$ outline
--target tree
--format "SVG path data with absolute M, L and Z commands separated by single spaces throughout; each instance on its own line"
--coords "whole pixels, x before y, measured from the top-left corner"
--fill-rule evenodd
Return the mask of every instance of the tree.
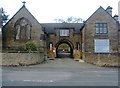
M 82 18 L 78 18 L 74 17 L 70 16 L 72 17 L 68 17 L 66 21 L 68 23 L 82 23 L 84 20 Z
M 56 22 L 57 23 L 61 23 L 66 22 L 62 19 L 60 18 L 56 19 L 58 18 L 54 19 Z
M 56 19 L 58 18 L 54 19 L 57 23 L 64 23 L 62 22 L 69 23 L 83 23 L 84 20 L 82 18 L 78 18 L 74 17 L 70 16 L 72 17 L 69 17 L 65 20 L 64 20 L 60 18 Z
M 2 28 L 3 24 L 7 22 L 6 21 L 8 20 L 8 16 L 10 15 L 6 15 L 6 13 L 3 8 L 0 8 L 0 28 Z

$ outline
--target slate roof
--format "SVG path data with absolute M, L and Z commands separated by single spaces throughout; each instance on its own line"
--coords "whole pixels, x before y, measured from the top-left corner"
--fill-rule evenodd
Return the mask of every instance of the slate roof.
M 47 33 L 55 33 L 55 29 L 60 28 L 69 28 L 74 29 L 75 34 L 76 33 L 80 33 L 80 29 L 81 31 L 84 26 L 84 24 L 82 23 L 41 23 L 41 25 L 45 30 Z

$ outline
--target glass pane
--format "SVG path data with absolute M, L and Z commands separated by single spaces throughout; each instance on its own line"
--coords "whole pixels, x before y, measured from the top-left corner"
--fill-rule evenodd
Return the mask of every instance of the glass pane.
M 103 28 L 100 28 L 100 33 L 103 33 Z
M 69 30 L 67 30 L 67 36 L 69 36 Z
M 102 25 L 104 24 L 100 23 L 100 27 L 104 26 Z
M 104 27 L 103 33 L 107 33 L 107 29 L 105 28 Z
M 109 39 L 95 39 L 94 43 L 95 47 L 94 45 L 95 49 L 95 52 L 99 52 L 104 53 L 105 52 L 109 52 Z
M 95 52 L 98 53 L 105 53 L 109 52 L 109 46 L 95 46 Z
M 65 36 L 67 36 L 67 30 L 65 30 Z
M 96 33 L 99 33 L 99 28 L 96 28 Z
M 50 44 L 50 50 L 52 50 L 52 44 Z
M 63 36 L 67 35 L 66 34 L 66 31 L 64 29 L 63 31 Z
M 69 30 L 62 30 L 64 29 L 60 30 L 60 36 L 69 36 Z
M 98 23 L 95 24 L 97 28 L 99 25 Z
M 62 30 L 60 30 L 60 36 L 62 36 Z
M 104 23 L 103 26 L 106 27 L 107 27 L 107 23 Z
M 109 46 L 109 39 L 95 39 L 95 46 Z

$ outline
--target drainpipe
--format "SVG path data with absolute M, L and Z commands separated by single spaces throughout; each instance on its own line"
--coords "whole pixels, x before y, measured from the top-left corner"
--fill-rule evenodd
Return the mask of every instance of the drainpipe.
M 44 46 L 43 44 L 44 52 L 44 60 L 46 61 L 47 60 L 46 55 L 47 57 L 46 52 L 46 34 L 47 34 L 45 30 L 45 28 L 43 28 L 44 35 L 43 36 L 43 40 Z
M 80 41 L 81 39 L 80 44 L 80 59 L 82 59 L 82 31 L 80 31 L 80 37 L 81 35 L 80 39 L 81 37 Z

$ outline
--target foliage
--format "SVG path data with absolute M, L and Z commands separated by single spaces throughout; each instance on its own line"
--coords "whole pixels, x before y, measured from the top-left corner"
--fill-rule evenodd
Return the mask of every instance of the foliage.
M 82 18 L 78 18 L 74 17 L 70 16 L 72 17 L 68 17 L 66 20 L 59 18 L 54 19 L 56 22 L 61 23 L 65 22 L 66 23 L 82 23 L 84 20 Z
M 37 50 L 37 46 L 32 42 L 28 41 L 30 42 L 28 42 L 25 44 L 26 48 L 26 50 L 30 51 L 28 52 L 35 51 Z
M 69 49 L 70 47 L 68 44 L 64 43 L 63 43 L 59 45 L 60 50 L 61 48 L 64 49 Z
M 83 22 L 83 19 L 82 18 L 78 18 L 74 17 L 70 16 L 72 17 L 68 17 L 66 21 L 68 23 L 78 23 Z
M 53 20 L 57 21 L 55 22 L 61 23 L 65 22 L 64 19 L 58 18 L 57 18 Z
M 8 19 L 8 16 L 10 15 L 6 15 L 6 13 L 3 8 L 0 8 L 0 29 L 2 26 L 4 22 L 5 24 Z

